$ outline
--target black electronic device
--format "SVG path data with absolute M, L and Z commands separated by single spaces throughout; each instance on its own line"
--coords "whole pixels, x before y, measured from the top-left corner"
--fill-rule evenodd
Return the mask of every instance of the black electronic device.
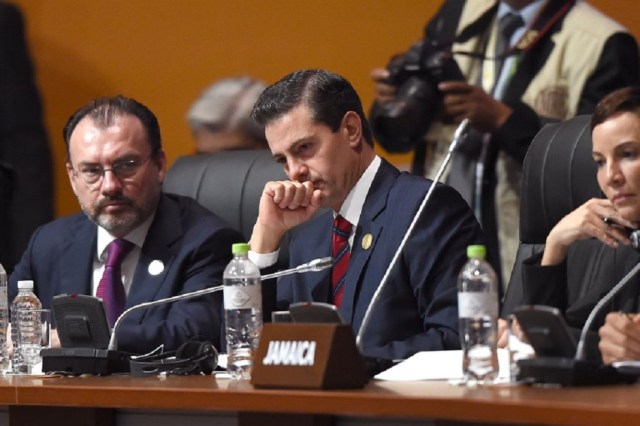
M 393 57 L 387 66 L 389 73 L 388 83 L 399 87 L 393 99 L 379 105 L 373 110 L 370 118 L 378 138 L 388 138 L 397 142 L 393 145 L 395 152 L 405 152 L 413 148 L 416 142 L 421 139 L 431 125 L 441 105 L 442 95 L 438 88 L 439 83 L 445 81 L 466 81 L 449 47 L 440 45 L 433 40 L 424 40 L 413 45 L 406 54 Z
M 178 350 L 156 354 L 131 357 L 130 363 L 131 375 L 138 377 L 153 375 L 164 373 L 172 375 L 192 375 L 202 374 L 209 375 L 216 369 L 218 361 L 218 353 L 212 342 L 192 339 L 181 346 Z
M 518 361 L 519 372 L 517 378 L 519 382 L 551 384 L 562 386 L 587 386 L 613 384 L 628 384 L 636 382 L 639 374 L 624 369 L 618 370 L 613 366 L 590 360 L 585 358 L 585 346 L 586 336 L 593 319 L 602 308 L 640 270 L 640 263 L 626 275 L 592 310 L 584 326 L 574 354 L 570 353 L 567 342 L 563 342 L 567 333 L 565 322 L 558 319 L 562 317 L 550 307 L 526 307 L 518 309 L 521 314 L 528 310 L 546 313 L 530 315 L 525 320 L 530 331 L 533 327 L 535 332 L 530 334 L 536 341 L 542 345 L 542 351 L 558 354 L 556 356 L 540 356 L 530 359 L 523 359 Z M 548 327 L 555 327 L 553 332 L 549 331 L 547 342 L 541 343 Z M 564 349 L 552 350 L 553 341 L 560 342 Z M 558 323 L 561 331 L 557 331 Z M 514 310 L 514 315 L 518 316 Z
M 529 359 L 518 360 L 518 381 L 525 383 L 529 382 L 534 383 L 551 384 L 568 387 L 573 386 L 590 386 L 620 384 L 630 384 L 636 382 L 639 374 L 630 374 L 622 370 L 618 370 L 611 365 L 606 365 L 594 361 L 563 357 L 537 357 Z
M 519 370 L 518 379 L 524 381 L 531 381 L 569 386 L 600 385 L 622 383 L 633 383 L 637 377 L 618 371 L 613 367 L 589 360 L 574 359 L 577 349 L 577 340 L 557 308 L 543 305 L 525 305 L 515 309 L 513 313 L 528 342 L 536 352 L 536 358 L 519 360 L 518 364 Z
M 613 219 L 609 217 L 605 217 L 603 220 L 605 224 L 619 229 L 623 231 L 628 237 L 631 241 L 631 246 L 635 248 L 636 250 L 640 251 L 640 230 L 635 229 L 624 226 L 618 223 Z
M 129 358 L 131 354 L 107 349 L 110 338 L 110 332 L 101 299 L 92 296 L 77 294 L 65 294 L 56 296 L 52 299 L 51 306 L 61 347 L 43 349 L 41 353 L 43 360 L 42 372 L 58 372 L 75 375 L 84 374 L 104 375 L 108 374 L 129 372 Z
M 92 374 L 93 375 L 107 375 L 119 373 L 128 373 L 130 368 L 129 363 L 131 354 L 123 352 L 104 349 L 86 348 L 47 348 L 41 350 L 42 361 L 42 371 L 46 373 L 56 373 L 72 375 Z
M 316 302 L 298 302 L 290 305 L 289 308 L 290 315 L 294 323 L 326 323 L 345 324 L 335 305 L 326 303 Z
M 567 325 L 559 310 L 553 307 L 541 305 L 527 305 L 516 308 L 513 313 L 519 324 L 528 342 L 533 348 L 538 356 L 559 357 L 566 357 L 571 358 L 575 355 L 577 346 L 576 339 Z
M 62 348 L 84 348 L 107 349 L 110 338 L 110 331 L 101 298 L 78 294 L 64 294 L 53 297 L 51 306 Z

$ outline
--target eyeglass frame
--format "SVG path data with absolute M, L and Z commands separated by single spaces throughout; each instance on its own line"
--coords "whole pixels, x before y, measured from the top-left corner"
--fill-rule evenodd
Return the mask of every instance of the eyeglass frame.
M 141 161 L 137 159 L 126 159 L 118 160 L 112 163 L 110 168 L 106 168 L 101 164 L 95 165 L 96 169 L 96 179 L 92 181 L 88 180 L 86 174 L 81 170 L 76 169 L 70 162 L 68 163 L 75 178 L 79 178 L 86 184 L 90 186 L 94 186 L 100 182 L 104 177 L 107 171 L 111 171 L 116 178 L 121 182 L 126 179 L 131 178 L 136 175 L 141 168 L 155 156 L 154 154 L 150 154 L 146 159 Z M 122 168 L 127 165 L 131 165 L 131 163 L 134 163 L 131 170 L 123 173 Z M 94 167 L 92 164 L 86 167 Z

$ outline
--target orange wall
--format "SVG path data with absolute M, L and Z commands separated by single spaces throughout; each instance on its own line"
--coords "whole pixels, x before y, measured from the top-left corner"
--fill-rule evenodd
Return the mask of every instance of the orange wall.
M 338 72 L 349 79 L 361 95 L 365 106 L 371 104 L 373 91 L 368 74 L 373 67 L 384 65 L 391 54 L 402 50 L 421 35 L 422 27 L 441 2 L 433 0 L 234 0 L 116 0 L 102 1 L 80 0 L 14 0 L 23 10 L 41 92 L 54 156 L 56 175 L 57 215 L 64 215 L 80 210 L 69 187 L 64 168 L 65 155 L 61 129 L 70 113 L 94 97 L 120 93 L 137 99 L 148 105 L 158 116 L 169 161 L 193 151 L 185 116 L 187 109 L 203 88 L 215 80 L 226 76 L 248 74 L 271 82 L 298 68 L 320 67 Z M 636 35 L 640 35 L 640 3 L 636 0 L 592 0 L 594 5 L 629 27 Z M 405 161 L 407 157 L 392 157 L 396 162 Z

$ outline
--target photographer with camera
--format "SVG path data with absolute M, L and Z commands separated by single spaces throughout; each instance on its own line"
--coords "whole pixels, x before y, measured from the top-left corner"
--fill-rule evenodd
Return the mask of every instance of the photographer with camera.
M 599 100 L 614 89 L 640 83 L 640 62 L 637 42 L 627 30 L 583 1 L 565 0 L 445 0 L 435 17 L 427 24 L 423 40 L 413 45 L 408 52 L 392 59 L 387 67 L 373 70 L 371 75 L 376 84 L 376 99 L 371 111 L 371 121 L 376 139 L 388 152 L 415 152 L 412 168 L 414 173 L 433 177 L 446 153 L 456 124 L 467 117 L 475 129 L 453 156 L 447 182 L 459 191 L 473 209 L 484 229 L 488 244 L 488 258 L 505 283 L 509 278 L 518 244 L 519 198 L 521 167 L 530 142 L 545 123 L 591 112 Z

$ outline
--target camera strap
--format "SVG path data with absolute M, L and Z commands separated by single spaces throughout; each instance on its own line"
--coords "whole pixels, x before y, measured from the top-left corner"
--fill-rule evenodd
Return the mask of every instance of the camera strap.
M 562 2 L 549 0 L 520 39 L 513 47 L 497 57 L 493 57 L 485 53 L 458 51 L 454 51 L 454 54 L 465 55 L 484 60 L 485 59 L 502 60 L 512 55 L 523 53 L 531 49 L 541 40 L 548 35 L 556 23 L 564 17 L 575 3 L 576 0 L 569 0 Z M 498 5 L 498 1 L 494 6 L 489 9 L 476 20 L 463 29 L 453 40 L 452 43 L 463 43 L 480 34 L 490 27 L 494 20 L 497 13 Z

